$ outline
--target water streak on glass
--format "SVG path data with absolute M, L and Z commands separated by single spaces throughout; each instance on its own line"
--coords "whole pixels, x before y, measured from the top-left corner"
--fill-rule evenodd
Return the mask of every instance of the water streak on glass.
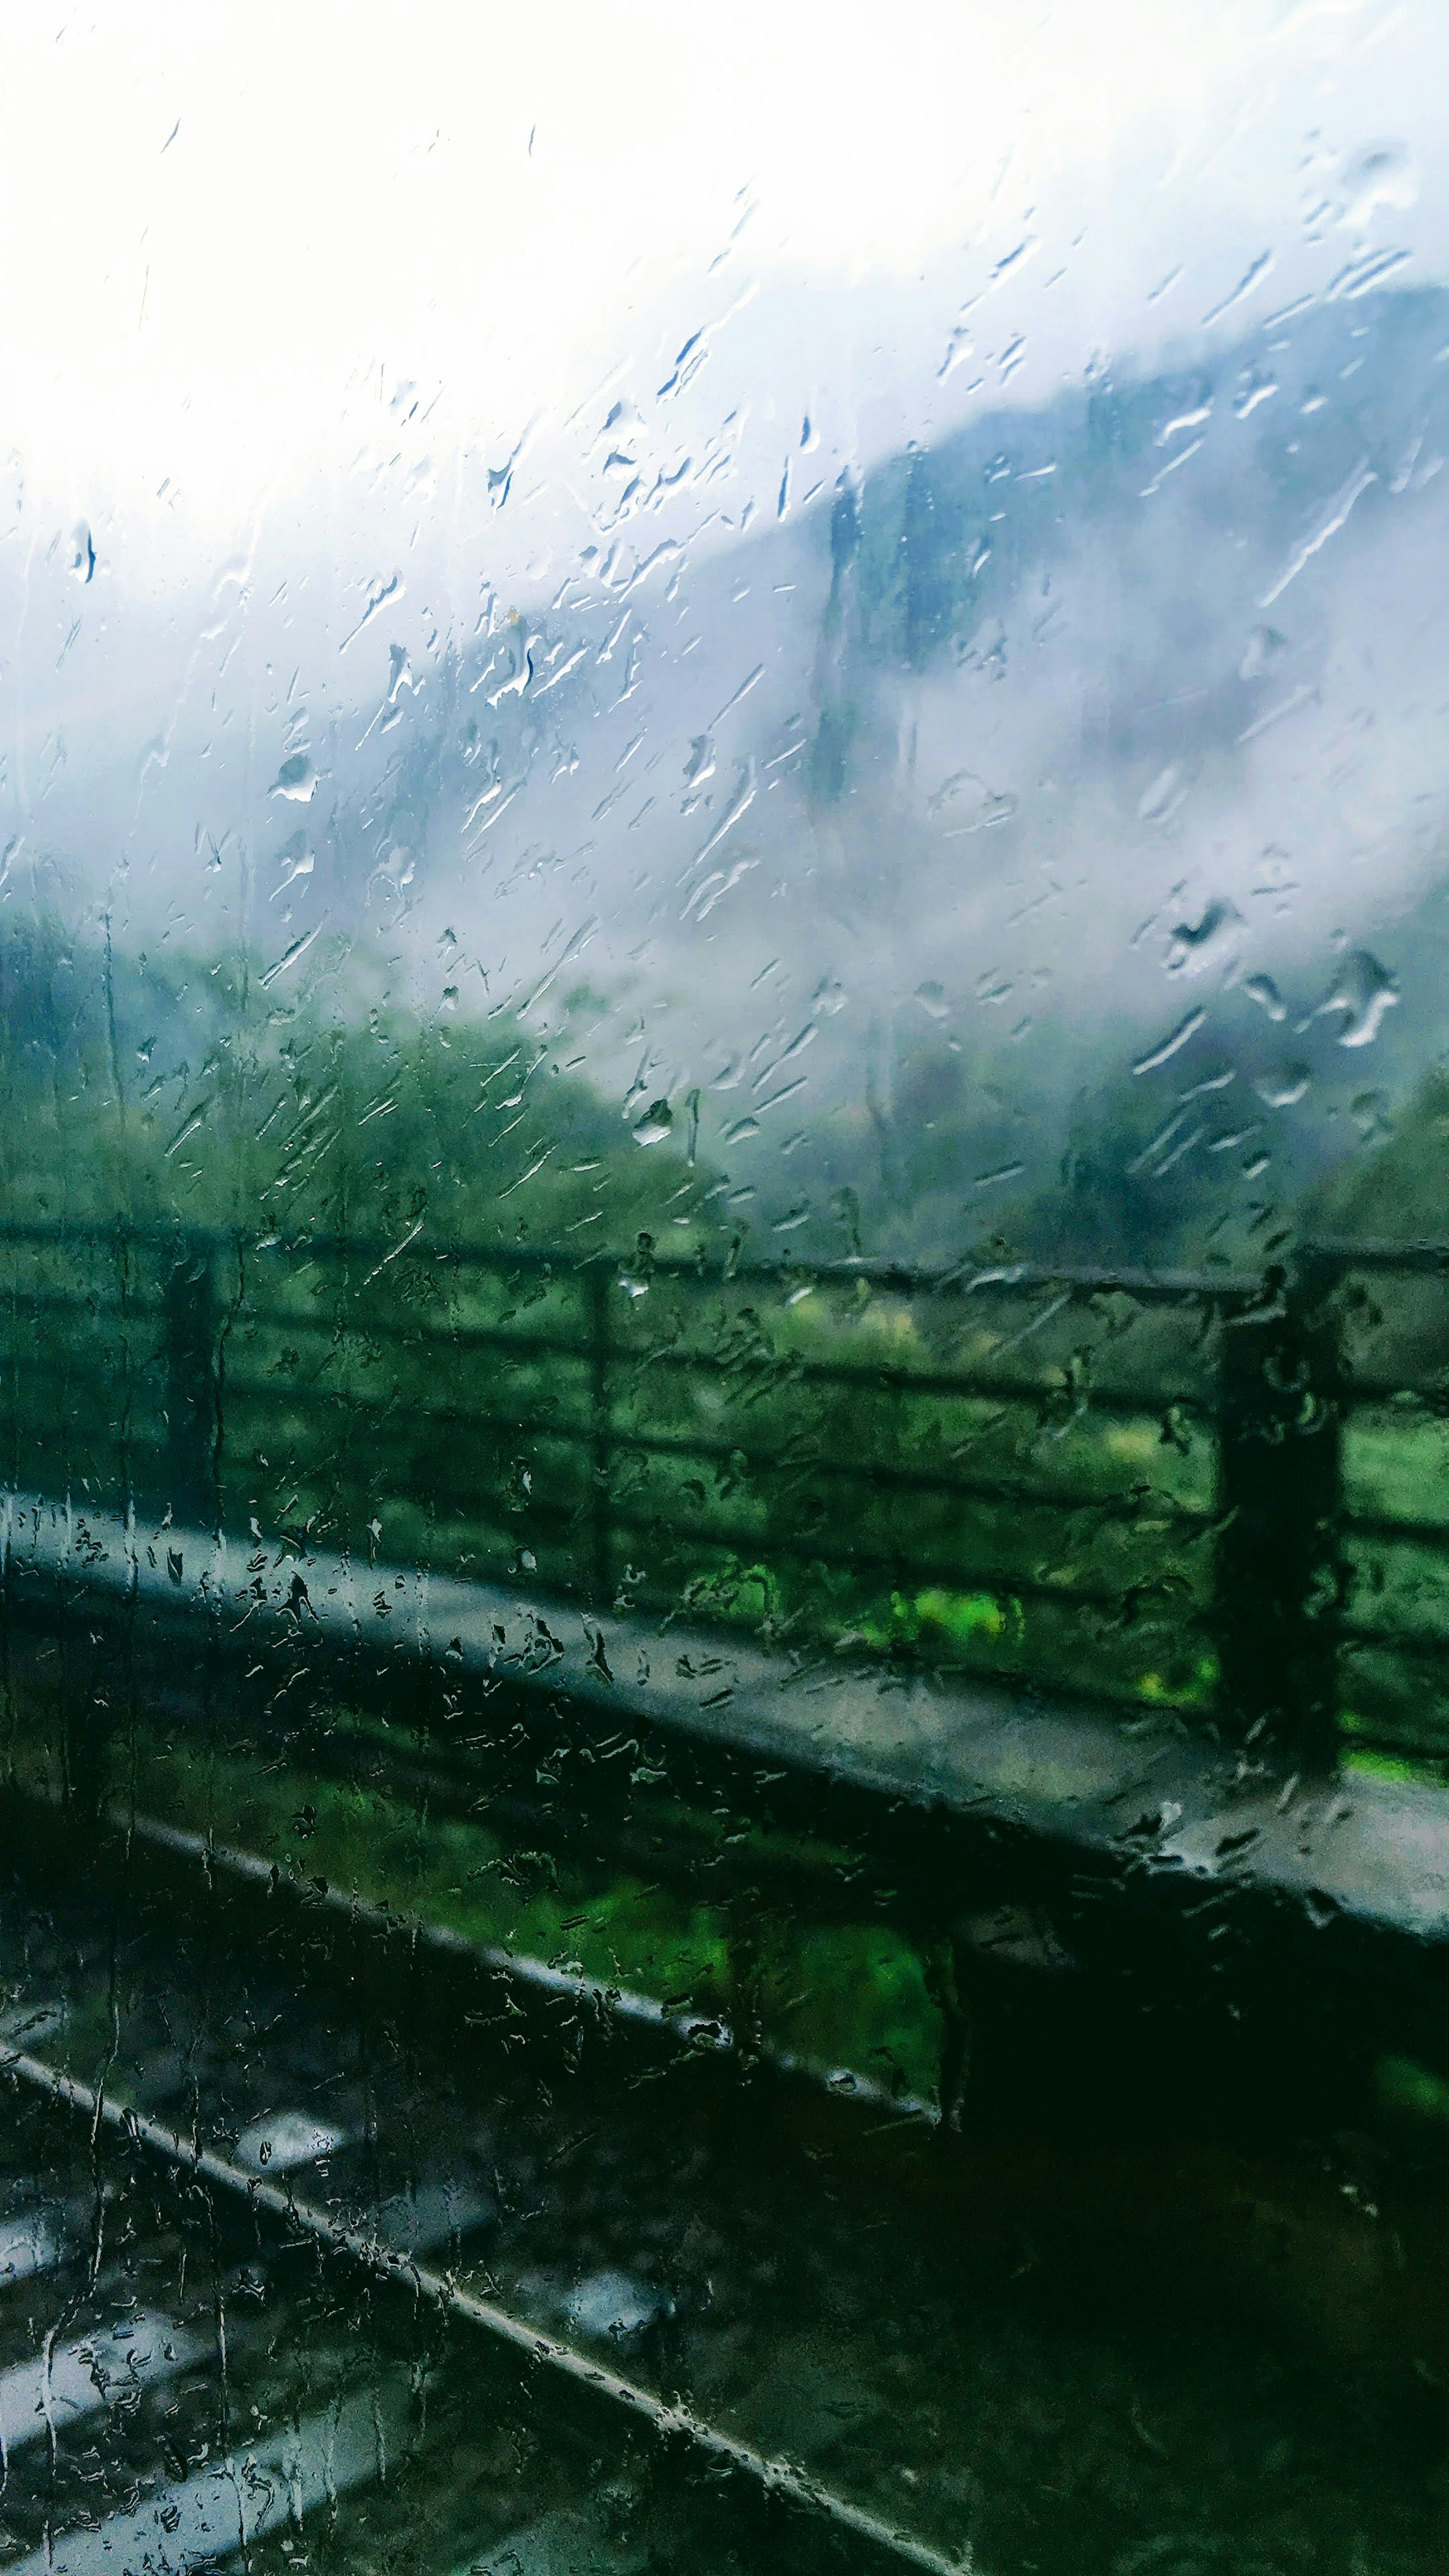
M 1449 2551 L 1449 588 L 1449 40 L 1430 5 L 1143 7 L 729 12 L 190 9 L 156 0 L 93 21 L 37 5 L 6 36 L 0 591 L 0 2576 L 236 2568 L 487 2576 L 920 2569 L 997 2576 L 1430 2576 Z

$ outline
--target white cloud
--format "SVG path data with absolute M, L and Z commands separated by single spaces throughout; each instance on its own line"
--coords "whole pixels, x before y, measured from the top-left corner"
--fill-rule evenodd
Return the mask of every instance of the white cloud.
M 859 369 L 928 410 L 958 303 L 984 288 L 1029 228 L 1043 247 L 1020 279 L 1005 275 L 993 311 L 1017 319 L 1038 371 L 1144 335 L 1147 289 L 1178 258 L 1185 270 L 1152 330 L 1193 327 L 1269 242 L 1278 253 L 1273 292 L 1316 277 L 1302 233 L 1303 166 L 1393 144 L 1395 173 L 1425 166 L 1415 240 L 1449 235 L 1435 152 L 1444 47 L 1430 6 L 1281 8 L 1268 0 L 1107 0 L 1003 9 L 985 0 L 913 0 L 887 13 L 861 0 L 742 0 L 710 12 L 659 0 L 556 0 L 533 7 L 334 0 L 144 0 L 73 12 L 21 1 L 8 12 L 0 110 L 0 324 L 11 430 L 33 485 L 94 514 L 97 491 L 148 529 L 158 565 L 202 530 L 235 529 L 268 491 L 339 473 L 375 429 L 371 395 L 409 380 L 436 410 L 436 494 L 469 444 L 507 449 L 530 418 L 565 415 L 612 365 L 652 345 L 688 307 L 713 320 L 747 282 L 811 281 L 823 300 L 782 374 L 838 369 L 851 283 L 866 280 L 900 308 L 899 335 L 855 352 Z M 747 323 L 717 353 L 709 400 L 758 399 L 770 350 Z M 1401 175 L 1376 214 L 1400 238 L 1413 193 Z M 969 400 L 971 369 L 957 369 L 950 399 Z

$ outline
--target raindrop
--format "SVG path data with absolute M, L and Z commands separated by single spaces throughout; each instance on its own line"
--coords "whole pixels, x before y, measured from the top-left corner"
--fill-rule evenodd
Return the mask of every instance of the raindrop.
M 1393 1133 L 1388 1096 L 1381 1088 L 1358 1094 L 1350 1104 L 1350 1114 L 1362 1140 L 1370 1144 L 1388 1137 Z
M 316 787 L 317 773 L 309 754 L 298 752 L 283 761 L 269 793 L 294 802 L 309 803 Z
M 588 2338 L 618 2342 L 630 2340 L 670 2313 L 674 2302 L 652 2284 L 638 2282 L 618 2270 L 604 2270 L 582 2279 L 564 2302 L 564 2314 L 574 2331 Z
M 1366 146 L 1343 163 L 1338 186 L 1338 221 L 1351 231 L 1365 231 L 1377 209 L 1384 207 L 1396 212 L 1408 211 L 1416 203 L 1419 191 L 1416 172 L 1405 148 L 1394 141 Z
M 1286 648 L 1286 640 L 1278 631 L 1266 625 L 1257 625 L 1250 634 L 1239 667 L 1239 677 L 1247 682 L 1264 676 L 1277 664 Z
M 236 2142 L 235 2162 L 252 2172 L 287 2172 L 331 2154 L 349 2142 L 349 2132 L 333 2123 L 322 2121 L 301 2110 L 292 2109 L 261 2119 L 242 2131 Z
M 308 844 L 304 833 L 299 830 L 290 837 L 278 854 L 278 864 L 282 871 L 269 899 L 274 901 L 298 879 L 308 877 L 314 872 L 315 854 Z
M 1138 820 L 1147 823 L 1164 823 L 1182 803 L 1186 790 L 1181 783 L 1180 767 L 1174 763 L 1166 766 L 1152 782 L 1139 800 L 1137 811 Z
M 964 836 L 1010 820 L 1017 814 L 1019 801 L 1010 791 L 994 791 L 978 776 L 967 769 L 950 775 L 928 800 L 927 811 L 933 818 L 944 813 L 948 821 L 947 838 Z
M 386 694 L 386 703 L 396 706 L 401 691 L 405 688 L 416 696 L 420 685 L 413 673 L 407 649 L 404 645 L 394 643 L 389 646 L 389 682 Z
M 631 1131 L 635 1142 L 641 1146 L 651 1146 L 667 1138 L 671 1132 L 673 1124 L 673 1114 L 666 1099 L 660 1098 L 651 1103 L 634 1124 Z
M 1261 372 L 1254 366 L 1244 371 L 1234 396 L 1233 407 L 1235 417 L 1240 421 L 1248 418 L 1261 403 L 1272 398 L 1279 390 L 1276 378 Z
M 1200 1008 L 1189 1013 L 1179 1025 L 1157 1046 L 1135 1061 L 1132 1066 L 1134 1076 L 1141 1076 L 1157 1070 L 1179 1052 L 1205 1024 L 1206 1013 Z
M 917 987 L 914 997 L 928 1017 L 938 1022 L 945 1019 L 949 1008 L 943 988 L 939 982 L 927 981 Z
M 1283 1108 L 1293 1106 L 1303 1098 L 1310 1086 L 1311 1074 L 1307 1066 L 1297 1061 L 1288 1061 L 1266 1072 L 1255 1080 L 1253 1087 L 1259 1098 L 1270 1108 Z
M 1173 440 L 1206 423 L 1211 417 L 1212 403 L 1210 399 L 1175 415 L 1158 431 L 1155 443 L 1160 447 L 1168 446 Z
M 1229 900 L 1216 900 L 1208 904 L 1197 923 L 1179 922 L 1172 931 L 1166 960 L 1169 972 L 1197 972 L 1215 961 L 1225 941 L 1242 923 L 1242 916 Z
M 1235 1067 L 1228 1065 L 1215 1068 L 1178 1095 L 1180 1101 L 1184 1102 L 1225 1090 L 1237 1079 Z
M 74 578 L 83 584 L 88 584 L 94 576 L 96 559 L 92 538 L 87 522 L 80 520 L 70 535 L 71 555 L 69 568 Z
M 681 809 L 686 816 L 695 812 L 705 799 L 708 783 L 716 775 L 716 763 L 712 741 L 706 733 L 692 738 L 689 756 L 684 766 L 683 779 L 685 791 Z
M 1355 950 L 1345 958 L 1334 985 L 1310 1018 L 1341 1015 L 1343 1023 L 1336 1036 L 1340 1046 L 1356 1048 L 1368 1045 L 1376 1038 L 1385 1012 L 1399 1001 L 1398 983 L 1367 951 Z
M 1286 1017 L 1286 1009 L 1274 981 L 1265 974 L 1247 978 L 1242 987 L 1245 996 L 1261 1008 L 1271 1021 L 1280 1022 Z

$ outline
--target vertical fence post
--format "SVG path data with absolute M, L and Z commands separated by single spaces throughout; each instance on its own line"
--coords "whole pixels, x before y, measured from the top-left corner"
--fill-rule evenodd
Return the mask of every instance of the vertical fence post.
M 131 1338 L 135 1281 L 135 1256 L 131 1230 L 124 1216 L 116 1222 L 113 1247 L 120 1335 L 121 1381 L 119 1414 L 115 1426 L 117 1433 L 121 1515 L 128 1523 L 134 1498 L 132 1351 Z
M 189 1239 L 164 1286 L 163 1319 L 166 1402 L 165 1496 L 176 1524 L 214 1530 L 219 1516 L 216 1470 L 217 1410 L 217 1289 L 215 1244 L 199 1234 Z
M 586 1271 L 588 1342 L 590 1371 L 592 1572 L 596 1609 L 602 1612 L 610 1600 L 612 1585 L 612 1548 L 610 1480 L 612 1468 L 612 1424 L 610 1378 L 611 1343 L 609 1303 L 610 1270 L 597 1260 Z
M 1218 1400 L 1219 1466 L 1216 1590 L 1220 1707 L 1234 1736 L 1267 1736 L 1289 1759 L 1318 1770 L 1332 1769 L 1337 1751 L 1337 1614 L 1343 1597 L 1339 1537 L 1342 1471 L 1342 1420 L 1339 1324 L 1332 1302 L 1337 1268 L 1321 1256 L 1301 1254 L 1290 1272 L 1269 1272 L 1262 1303 L 1228 1316 L 1223 1323 Z

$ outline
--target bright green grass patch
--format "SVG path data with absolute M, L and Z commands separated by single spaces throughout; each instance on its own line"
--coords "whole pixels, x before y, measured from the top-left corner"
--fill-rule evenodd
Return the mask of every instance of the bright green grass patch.
M 1408 2057 L 1385 2055 L 1375 2066 L 1375 2088 L 1380 2105 L 1388 2111 L 1441 2122 L 1449 2122 L 1449 2081 Z
M 140 1811 L 259 1855 L 289 1870 L 447 1927 L 482 1945 L 543 1960 L 559 1970 L 646 1994 L 673 2009 L 748 2020 L 768 2050 L 855 2072 L 917 2099 L 933 2096 L 939 2067 L 940 2023 L 918 1956 L 903 1936 L 880 1924 L 820 1926 L 775 1914 L 750 1918 L 747 1946 L 732 1935 L 727 1906 L 688 1898 L 630 1875 L 595 1872 L 502 1837 L 483 1820 L 433 1815 L 377 1786 L 343 1784 L 292 1760 L 272 1771 L 237 1752 L 208 1751 L 142 1731 L 127 1762 L 128 1790 Z

